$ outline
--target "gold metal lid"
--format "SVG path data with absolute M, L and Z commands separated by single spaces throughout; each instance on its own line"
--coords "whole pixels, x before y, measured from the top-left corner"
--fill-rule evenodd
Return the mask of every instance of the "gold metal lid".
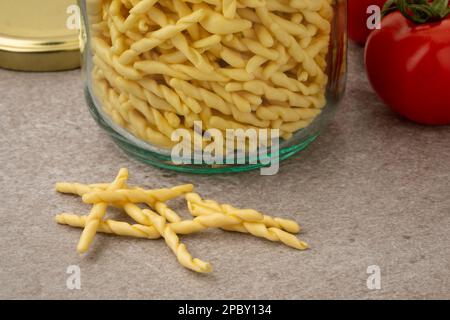
M 5 1 L 1 0 L 0 5 L 0 67 L 10 69 L 26 71 L 52 71 L 74 69 L 80 66 L 80 58 L 78 30 L 70 30 L 67 26 L 67 22 L 73 12 L 70 10 L 70 6 L 76 4 L 76 0 L 23 0 Z

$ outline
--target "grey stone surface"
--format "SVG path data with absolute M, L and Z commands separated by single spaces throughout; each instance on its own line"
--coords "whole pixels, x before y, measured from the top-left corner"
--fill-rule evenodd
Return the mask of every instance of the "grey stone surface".
M 273 177 L 260 177 L 258 172 L 217 176 L 192 176 L 152 168 L 126 157 L 91 119 L 84 101 L 79 71 L 56 73 L 23 73 L 0 70 L 0 193 L 2 197 L 0 212 L 0 298 L 108 298 L 187 299 L 206 298 L 293 299 L 326 298 L 450 298 L 450 127 L 426 127 L 413 124 L 392 114 L 370 90 L 362 68 L 362 50 L 352 47 L 350 53 L 350 74 L 347 95 L 335 121 L 319 139 L 297 157 L 284 163 L 279 174 Z M 189 182 L 195 183 L 202 194 L 223 201 L 297 219 L 306 231 L 300 236 L 311 244 L 311 251 L 301 252 L 246 235 L 214 231 L 183 237 L 193 255 L 211 262 L 216 270 L 211 275 L 198 275 L 181 267 L 162 240 L 151 241 L 98 235 L 90 252 L 82 257 L 74 251 L 81 230 L 54 224 L 53 215 L 63 211 L 87 213 L 90 208 L 75 197 L 57 194 L 52 188 L 56 181 L 96 182 L 111 180 L 122 165 L 130 169 L 132 182 L 149 187 L 160 187 Z M 370 291 L 366 286 L 368 265 L 380 265 L 382 276 L 382 290 Z M 70 265 L 80 265 L 82 290 L 68 290 L 66 268 Z

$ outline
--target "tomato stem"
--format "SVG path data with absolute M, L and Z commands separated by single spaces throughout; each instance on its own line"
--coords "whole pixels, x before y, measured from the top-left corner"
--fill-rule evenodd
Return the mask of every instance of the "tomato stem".
M 422 24 L 442 20 L 450 14 L 449 1 L 450 0 L 388 0 L 385 5 L 383 9 L 383 17 L 390 13 L 394 11 L 398 10 L 407 18 L 415 22 L 415 23 Z

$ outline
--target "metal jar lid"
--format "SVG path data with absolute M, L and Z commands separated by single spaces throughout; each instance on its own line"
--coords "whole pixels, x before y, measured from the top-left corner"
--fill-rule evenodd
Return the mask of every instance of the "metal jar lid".
M 67 21 L 75 19 L 70 15 L 78 14 L 75 0 L 16 0 L 12 1 L 0 1 L 0 67 L 10 69 L 26 71 L 53 71 L 74 69 L 80 66 L 79 35 L 78 30 L 68 28 Z

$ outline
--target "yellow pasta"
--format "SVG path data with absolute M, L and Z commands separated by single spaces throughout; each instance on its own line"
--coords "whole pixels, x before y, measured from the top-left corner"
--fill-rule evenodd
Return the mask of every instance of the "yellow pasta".
M 60 192 L 61 193 L 73 194 L 77 195 L 82 196 L 87 193 L 91 192 L 96 189 L 95 188 L 88 185 L 77 183 L 69 183 L 64 182 L 60 183 L 57 183 L 55 186 L 56 191 Z M 106 186 L 98 188 L 101 189 L 106 189 L 109 185 L 110 184 L 106 184 Z
M 134 43 L 129 50 L 125 51 L 121 56 L 119 61 L 124 64 L 127 64 L 133 61 L 138 56 L 143 52 L 151 50 L 156 47 L 162 44 L 167 40 L 172 38 L 182 31 L 187 29 L 193 24 L 199 22 L 203 18 L 205 14 L 203 10 L 198 10 L 190 15 L 181 18 L 177 23 L 172 25 L 168 25 L 154 32 L 148 37 L 142 39 Z
M 140 224 L 131 225 L 125 222 L 116 221 L 114 220 L 108 219 L 100 222 L 98 229 L 99 232 L 124 236 L 152 239 L 157 239 L 161 237 L 160 233 L 153 227 Z M 85 228 L 88 217 L 86 216 L 80 216 L 72 214 L 63 213 L 56 216 L 54 220 L 58 223 L 75 227 Z
M 227 226 L 221 228 L 226 230 L 247 233 L 272 241 L 279 241 L 288 246 L 301 250 L 307 249 L 308 245 L 290 233 L 283 230 L 280 227 L 296 232 L 299 232 L 299 226 L 294 222 L 289 220 L 269 217 L 270 216 L 264 216 L 254 210 L 248 210 L 237 209 L 228 205 L 221 205 L 211 200 L 203 201 L 197 194 L 189 193 L 186 198 L 190 212 L 195 216 L 200 216 L 221 213 L 238 219 L 239 223 Z
M 166 224 L 166 219 L 150 210 L 147 209 L 143 210 L 148 217 L 155 228 L 161 235 L 165 240 L 170 249 L 173 251 L 181 265 L 185 267 L 194 271 L 202 273 L 211 272 L 212 268 L 210 264 L 201 260 L 196 258 L 194 260 L 187 250 L 185 245 L 180 242 L 178 237 L 175 232 L 171 229 L 170 225 Z
M 107 203 L 103 202 L 97 202 L 92 208 L 87 218 L 85 228 L 84 228 L 77 247 L 77 251 L 80 253 L 85 253 L 88 249 L 94 238 L 96 232 L 101 220 L 105 214 L 107 207 Z M 124 187 L 125 183 L 128 178 L 128 169 L 121 169 L 113 183 L 106 188 L 110 191 Z
M 214 210 L 215 211 L 222 212 L 226 214 L 230 214 L 236 216 L 244 221 L 251 222 L 262 222 L 268 227 L 273 227 L 280 228 L 289 232 L 293 233 L 297 233 L 300 231 L 300 227 L 295 221 L 281 218 L 274 218 L 260 213 L 254 210 L 250 209 L 238 209 L 233 207 L 229 205 L 220 204 L 214 201 L 210 200 L 203 200 L 198 194 L 192 193 L 186 194 L 186 199 L 188 203 Z
M 188 269 L 201 273 L 207 273 L 212 271 L 212 267 L 208 262 L 192 257 L 184 244 L 180 242 L 178 235 L 186 235 L 198 232 L 211 228 L 218 228 L 229 231 L 246 233 L 272 241 L 277 241 L 299 250 L 304 250 L 308 248 L 307 244 L 296 237 L 293 233 L 298 233 L 301 229 L 295 221 L 265 215 L 253 209 L 239 209 L 227 204 L 221 204 L 215 201 L 202 199 L 198 194 L 192 193 L 193 185 L 189 184 L 160 189 L 146 190 L 139 187 L 127 185 L 128 169 L 121 169 L 113 183 L 104 183 L 86 184 L 61 182 L 56 184 L 56 190 L 62 193 L 75 194 L 81 196 L 84 202 L 93 205 L 91 212 L 87 215 L 78 215 L 63 213 L 56 216 L 55 221 L 60 224 L 67 225 L 84 229 L 77 248 L 78 252 L 86 252 L 96 232 L 100 232 L 122 236 L 149 239 L 164 238 L 167 245 L 173 252 L 181 265 Z M 184 194 L 188 209 L 195 218 L 184 220 L 164 202 Z M 108 206 L 113 206 L 121 209 L 137 223 L 131 224 L 126 222 L 104 218 Z M 143 209 L 135 203 L 145 203 L 152 209 Z M 118 96 L 119 100 L 125 99 Z
M 203 127 L 224 130 L 228 128 L 270 128 L 282 130 L 281 136 L 288 139 L 297 131 L 310 125 L 319 114 L 326 103 L 325 94 L 328 79 L 325 72 L 333 15 L 332 0 L 132 0 L 92 0 L 89 4 L 93 35 L 91 45 L 93 56 L 93 83 L 105 110 L 117 124 L 127 129 L 140 138 L 160 147 L 169 148 L 175 144 L 169 140 L 171 133 L 178 128 L 192 128 L 194 121 L 203 121 Z M 118 96 L 127 97 L 119 101 Z
M 83 202 L 92 204 L 105 202 L 112 203 L 130 202 L 133 203 L 147 203 L 164 202 L 177 197 L 188 192 L 192 192 L 193 188 L 193 184 L 187 184 L 170 188 L 147 190 L 138 188 L 132 189 L 121 189 L 113 190 L 95 191 L 82 195 Z

